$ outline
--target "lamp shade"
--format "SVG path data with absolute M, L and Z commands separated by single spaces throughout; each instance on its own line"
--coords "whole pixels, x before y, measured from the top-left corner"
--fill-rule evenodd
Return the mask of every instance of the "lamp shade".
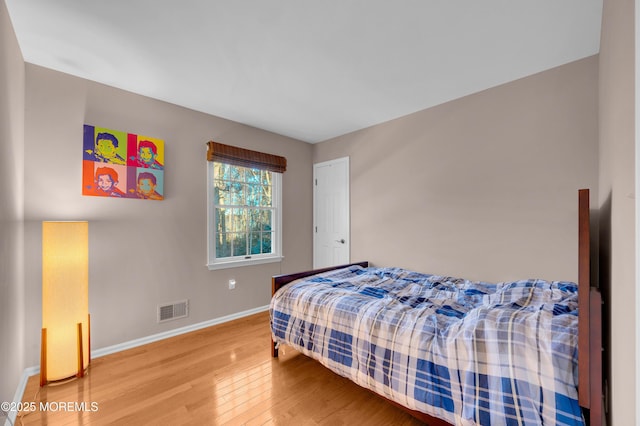
M 43 344 L 45 355 L 41 367 L 46 373 L 46 381 L 52 381 L 78 375 L 79 365 L 87 366 L 89 362 L 88 285 L 88 222 L 43 222 L 42 233 L 42 316 L 43 324 Z

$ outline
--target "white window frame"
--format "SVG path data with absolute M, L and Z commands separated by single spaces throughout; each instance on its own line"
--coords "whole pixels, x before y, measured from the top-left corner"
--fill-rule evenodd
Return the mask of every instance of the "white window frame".
M 274 213 L 273 222 L 275 229 L 272 243 L 273 253 L 265 254 L 259 254 L 247 256 L 239 256 L 224 258 L 216 258 L 216 238 L 214 194 L 215 194 L 214 177 L 214 162 L 207 160 L 207 266 L 209 270 L 214 270 L 268 263 L 279 262 L 283 259 L 282 250 L 282 173 L 271 172 L 273 177 L 272 186 L 272 199 L 274 206 Z

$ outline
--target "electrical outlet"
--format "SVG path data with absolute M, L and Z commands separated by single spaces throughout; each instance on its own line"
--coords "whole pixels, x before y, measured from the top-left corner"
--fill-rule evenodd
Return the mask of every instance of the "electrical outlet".
M 235 279 L 230 279 L 228 283 L 229 288 L 230 290 L 235 289 L 236 283 Z

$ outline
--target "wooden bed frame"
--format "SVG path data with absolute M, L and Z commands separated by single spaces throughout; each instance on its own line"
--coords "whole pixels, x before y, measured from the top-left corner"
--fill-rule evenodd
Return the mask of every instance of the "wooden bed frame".
M 590 220 L 589 189 L 581 189 L 578 194 L 579 202 L 578 229 L 579 233 L 578 244 L 578 295 L 579 299 L 578 364 L 579 377 L 578 396 L 579 403 L 582 408 L 586 424 L 592 426 L 601 426 L 603 422 L 602 359 L 602 304 L 601 293 L 596 287 L 592 287 L 590 281 L 591 268 L 590 263 L 591 252 L 590 243 Z M 369 261 L 355 263 L 289 274 L 278 275 L 272 277 L 272 296 L 279 289 L 292 281 L 320 273 L 353 265 L 369 266 Z M 451 426 L 447 422 L 418 411 L 412 410 L 393 401 L 386 399 L 391 403 L 399 407 L 413 416 L 431 426 Z M 272 340 L 271 351 L 273 357 L 277 357 L 279 352 L 275 344 Z

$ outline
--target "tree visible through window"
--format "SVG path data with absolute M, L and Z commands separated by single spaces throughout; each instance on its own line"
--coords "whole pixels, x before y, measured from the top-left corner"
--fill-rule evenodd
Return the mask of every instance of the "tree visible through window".
M 274 229 L 273 222 L 275 214 L 275 209 L 273 201 L 273 173 L 269 171 L 243 167 L 214 162 L 214 200 L 215 208 L 216 258 L 223 258 L 273 253 Z

